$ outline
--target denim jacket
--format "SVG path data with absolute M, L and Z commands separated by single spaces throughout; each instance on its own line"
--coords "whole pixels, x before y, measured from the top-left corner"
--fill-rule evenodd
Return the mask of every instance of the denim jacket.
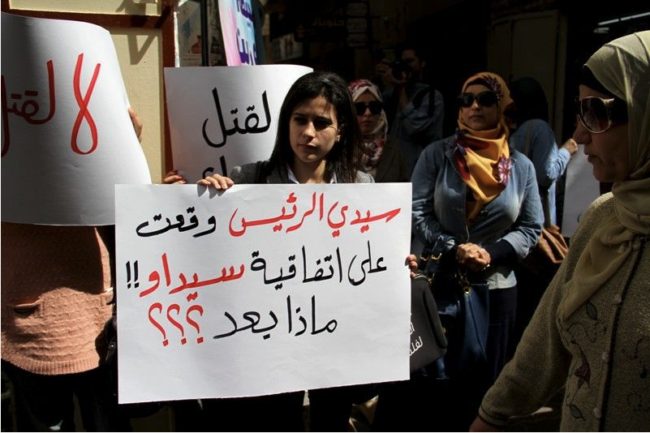
M 571 157 L 570 153 L 565 148 L 558 148 L 553 130 L 546 122 L 540 119 L 533 119 L 523 123 L 513 133 L 509 139 L 510 145 L 531 159 L 535 168 L 540 194 L 548 194 L 548 199 L 550 218 L 549 223 L 557 224 L 556 205 L 556 181 L 565 171 Z
M 413 189 L 413 229 L 419 240 L 425 243 L 450 236 L 456 239 L 459 244 L 471 242 L 485 247 L 503 239 L 511 245 L 519 259 L 523 259 L 536 244 L 543 224 L 543 213 L 533 164 L 522 154 L 510 147 L 511 173 L 507 186 L 497 197 L 483 207 L 472 227 L 466 225 L 466 200 L 467 188 L 460 175 L 453 158 L 456 145 L 455 135 L 434 143 L 424 149 L 417 163 L 412 177 Z M 485 273 L 491 288 L 508 288 L 517 285 L 512 266 L 500 265 L 490 267 Z

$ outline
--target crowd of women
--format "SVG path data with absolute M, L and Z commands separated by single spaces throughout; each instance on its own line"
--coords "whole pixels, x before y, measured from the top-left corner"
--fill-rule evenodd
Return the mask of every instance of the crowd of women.
M 512 417 L 530 414 L 540 407 L 558 390 L 565 387 L 561 429 L 566 430 L 646 430 L 650 423 L 650 384 L 646 375 L 650 362 L 650 294 L 647 240 L 650 234 L 650 31 L 615 39 L 598 50 L 582 67 L 574 141 L 543 151 L 559 160 L 551 174 L 543 171 L 513 144 L 511 110 L 524 103 L 513 103 L 508 83 L 492 72 L 480 72 L 466 79 L 457 99 L 457 130 L 450 136 L 430 144 L 422 152 L 411 174 L 400 152 L 400 142 L 388 134 L 388 124 L 379 87 L 367 79 L 347 83 L 333 72 L 313 72 L 296 80 L 281 106 L 276 142 L 269 160 L 235 167 L 228 177 L 216 174 L 200 180 L 200 184 L 221 190 L 243 183 L 354 183 L 411 181 L 413 185 L 413 233 L 422 244 L 452 243 L 450 252 L 461 267 L 490 285 L 490 320 L 486 363 L 465 376 L 442 379 L 430 368 L 413 374 L 408 381 L 378 385 L 370 391 L 364 385 L 309 391 L 311 420 L 305 425 L 312 431 L 346 431 L 352 404 L 379 393 L 373 429 L 384 431 L 473 431 L 503 430 Z M 61 349 L 70 345 L 53 335 L 61 330 L 47 325 L 51 306 L 39 304 L 52 300 L 79 311 L 91 311 L 86 303 L 105 295 L 110 284 L 110 243 L 101 232 L 52 228 L 38 233 L 3 223 L 2 246 L 21 255 L 2 257 L 2 346 L 3 368 L 14 382 L 24 430 L 72 429 L 72 394 L 80 390 L 85 430 L 122 430 L 109 408 L 114 407 L 104 387 L 86 385 L 102 383 L 101 355 Z M 510 362 L 507 348 L 517 313 L 517 265 L 537 243 L 544 220 L 539 184 L 551 185 L 577 148 L 576 143 L 583 143 L 596 180 L 613 183 L 613 189 L 591 205 L 571 241 L 570 253 L 546 291 Z M 211 407 L 212 429 L 237 426 L 246 431 L 303 430 L 303 392 L 232 400 L 222 399 L 205 402 L 204 411 Z M 48 270 L 48 279 L 26 274 L 11 266 L 14 260 L 35 261 L 33 274 L 44 274 L 39 264 L 63 259 L 56 240 L 73 233 L 83 245 L 103 246 L 97 253 L 66 252 L 69 261 L 94 258 L 105 267 L 84 273 L 74 285 L 89 287 L 80 301 L 71 279 L 58 274 L 64 267 Z M 78 325 L 88 319 L 80 315 L 74 341 L 86 349 L 101 337 L 100 326 L 110 317 L 110 308 L 99 302 L 93 328 Z M 163 183 L 186 183 L 177 172 L 169 172 Z M 28 239 L 39 236 L 39 256 L 34 258 Z M 71 376 L 80 388 L 68 386 Z M 410 255 L 406 263 L 412 266 L 416 256 Z M 546 133 L 544 124 L 532 127 Z M 66 326 L 59 315 L 54 322 Z

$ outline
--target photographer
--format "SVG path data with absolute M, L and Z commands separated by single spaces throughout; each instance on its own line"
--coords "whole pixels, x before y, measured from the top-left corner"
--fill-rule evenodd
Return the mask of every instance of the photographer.
M 422 150 L 429 144 L 442 138 L 442 131 L 444 107 L 442 95 L 430 85 L 423 82 L 424 70 L 426 63 L 421 50 L 413 44 L 406 43 L 398 47 L 398 61 L 392 63 L 384 60 L 377 65 L 375 69 L 376 74 L 382 79 L 386 87 L 383 97 L 386 102 L 386 111 L 390 127 L 389 135 L 399 140 L 402 145 L 402 152 L 406 161 L 408 173 L 411 173 Z

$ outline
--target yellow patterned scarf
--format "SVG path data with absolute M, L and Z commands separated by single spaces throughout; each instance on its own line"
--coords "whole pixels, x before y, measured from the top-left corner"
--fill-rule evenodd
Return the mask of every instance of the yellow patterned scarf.
M 455 156 L 456 164 L 463 180 L 471 191 L 475 200 L 467 203 L 467 224 L 471 225 L 484 205 L 490 202 L 503 191 L 508 181 L 510 172 L 510 157 L 508 143 L 509 130 L 503 113 L 511 102 L 509 89 L 503 79 L 494 73 L 483 72 L 470 77 L 464 84 L 462 89 L 463 93 L 470 84 L 483 84 L 499 95 L 498 105 L 499 111 L 499 121 L 496 128 L 489 130 L 474 130 L 463 122 L 459 112 L 458 120 L 457 143 L 458 147 Z

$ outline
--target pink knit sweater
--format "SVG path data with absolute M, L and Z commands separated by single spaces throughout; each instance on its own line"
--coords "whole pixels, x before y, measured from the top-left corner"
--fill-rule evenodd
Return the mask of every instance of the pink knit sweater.
M 30 372 L 47 375 L 69 374 L 87 371 L 98 366 L 105 355 L 106 345 L 103 330 L 105 324 L 112 314 L 113 293 L 110 266 L 110 255 L 101 235 L 113 236 L 112 227 L 62 227 L 16 224 L 3 222 L 1 237 L 2 284 L 1 289 L 2 359 Z

